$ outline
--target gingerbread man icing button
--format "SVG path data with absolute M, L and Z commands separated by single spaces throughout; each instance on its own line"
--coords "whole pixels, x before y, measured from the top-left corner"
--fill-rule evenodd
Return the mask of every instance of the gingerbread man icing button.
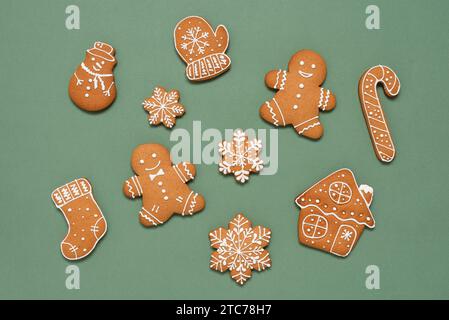
M 196 16 L 189 16 L 180 21 L 175 27 L 174 32 L 174 40 L 176 51 L 182 59 L 187 65 L 186 70 L 186 75 L 189 80 L 194 81 L 204 81 L 216 77 L 229 69 L 231 64 L 231 59 L 225 53 L 228 47 L 229 41 L 229 33 L 225 26 L 219 25 L 214 32 L 211 25 L 203 18 Z
M 285 126 L 289 125 L 293 126 L 297 133 L 311 139 L 319 139 L 323 133 L 323 128 L 319 119 L 319 111 L 329 111 L 335 108 L 336 102 L 335 97 L 331 91 L 321 87 L 326 77 L 326 64 L 323 58 L 316 52 L 309 50 L 300 50 L 292 56 L 288 65 L 288 71 L 282 70 L 273 70 L 266 74 L 265 78 L 265 82 L 268 87 L 273 89 L 278 90 L 273 99 L 265 102 L 260 108 L 260 116 L 266 121 L 276 126 Z
M 69 85 L 69 95 L 74 104 L 80 108 L 87 111 L 100 111 L 110 106 L 116 98 L 116 89 L 113 70 L 117 62 L 115 56 L 115 49 L 110 45 L 106 43 L 97 41 L 92 48 L 88 49 L 84 60 L 75 71 L 70 80 Z
M 205 202 L 203 197 L 189 188 L 186 183 L 194 179 L 196 172 L 195 166 L 187 162 L 183 162 L 173 166 L 169 152 L 164 146 L 157 144 L 144 144 L 136 147 L 133 152 L 131 158 L 131 166 L 136 175 L 126 180 L 123 186 L 123 191 L 126 197 L 133 199 L 142 197 L 143 205 L 139 213 L 140 222 L 147 227 L 157 226 L 170 219 L 173 214 L 186 215 L 192 215 L 202 210 L 205 206 Z

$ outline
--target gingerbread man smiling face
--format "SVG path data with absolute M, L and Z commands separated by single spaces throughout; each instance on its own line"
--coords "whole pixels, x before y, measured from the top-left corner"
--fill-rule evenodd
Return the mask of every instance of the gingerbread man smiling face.
M 290 60 L 288 67 L 288 71 L 280 70 L 271 70 L 265 77 L 265 82 L 267 86 L 273 89 L 279 90 L 271 100 L 264 103 L 260 108 L 260 115 L 266 121 L 278 126 L 283 126 L 292 125 L 299 135 L 303 135 L 312 139 L 319 139 L 323 133 L 323 129 L 319 119 L 319 110 L 328 111 L 335 107 L 335 97 L 331 91 L 320 87 L 326 77 L 326 64 L 321 56 L 315 52 L 310 50 L 301 50 L 294 54 Z
M 139 213 L 140 222 L 147 227 L 157 226 L 165 222 L 174 214 L 187 215 L 191 215 L 202 210 L 205 205 L 204 197 L 194 192 L 187 186 L 187 182 L 194 179 L 196 172 L 195 166 L 185 161 L 174 166 L 171 161 L 169 151 L 161 145 L 157 144 L 144 144 L 136 147 L 132 154 L 131 161 L 132 168 L 136 175 L 126 180 L 123 186 L 123 192 L 129 198 L 134 199 L 137 197 L 142 197 L 143 205 Z

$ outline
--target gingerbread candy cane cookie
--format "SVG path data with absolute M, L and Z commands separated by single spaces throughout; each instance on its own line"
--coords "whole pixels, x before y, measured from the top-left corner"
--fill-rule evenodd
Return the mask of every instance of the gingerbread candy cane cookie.
M 378 83 L 382 83 L 385 94 L 389 97 L 394 97 L 399 93 L 400 87 L 400 83 L 399 79 L 393 70 L 388 67 L 382 65 L 378 65 L 367 70 L 362 76 L 359 82 L 358 90 L 362 109 L 376 155 L 379 160 L 383 162 L 391 162 L 395 156 L 395 149 L 387 122 L 384 115 L 376 89 Z
M 106 232 L 107 228 L 107 224 L 102 212 L 92 194 L 92 187 L 88 180 L 84 178 L 80 178 L 72 181 L 62 186 L 55 189 L 52 193 L 52 199 L 57 208 L 63 213 L 68 225 L 68 232 L 60 246 L 63 256 L 69 260 L 78 260 L 84 258 L 92 252 L 96 245 Z

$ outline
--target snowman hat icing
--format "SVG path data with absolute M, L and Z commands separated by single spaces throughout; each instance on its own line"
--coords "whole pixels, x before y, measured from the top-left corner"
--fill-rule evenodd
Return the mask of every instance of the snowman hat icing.
M 115 61 L 115 52 L 114 48 L 110 45 L 106 43 L 97 41 L 98 42 L 95 42 L 93 47 L 87 50 L 87 52 L 93 55 L 101 58 L 111 62 Z

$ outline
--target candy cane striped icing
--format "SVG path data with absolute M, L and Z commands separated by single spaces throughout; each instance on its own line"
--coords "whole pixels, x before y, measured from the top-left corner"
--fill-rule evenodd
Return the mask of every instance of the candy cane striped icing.
M 376 89 L 378 83 L 382 83 L 386 96 L 393 97 L 399 93 L 400 87 L 400 82 L 395 72 L 388 67 L 382 65 L 378 65 L 371 68 L 365 72 L 359 82 L 359 95 L 362 109 L 377 158 L 381 161 L 386 162 L 390 162 L 394 159 L 396 151 L 391 135 Z

